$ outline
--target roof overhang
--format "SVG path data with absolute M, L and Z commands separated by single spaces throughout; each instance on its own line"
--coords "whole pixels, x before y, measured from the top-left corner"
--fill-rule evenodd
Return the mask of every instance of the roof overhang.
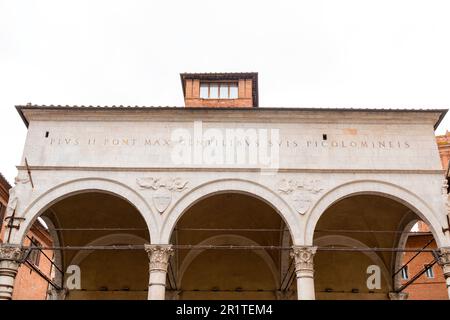
M 74 106 L 36 105 L 28 104 L 26 105 L 19 105 L 15 106 L 17 111 L 27 127 L 28 127 L 30 119 L 27 116 L 27 111 L 70 111 L 93 112 L 108 112 L 112 111 L 119 112 L 150 112 L 159 111 L 171 113 L 184 112 L 189 114 L 194 113 L 200 114 L 205 111 L 209 114 L 224 112 L 231 113 L 237 112 L 254 113 L 259 114 L 273 112 L 280 114 L 291 112 L 295 112 L 300 113 L 305 112 L 312 113 L 342 113 L 346 114 L 355 113 L 382 113 L 396 115 L 400 113 L 413 114 L 436 114 L 434 122 L 435 131 L 447 113 L 448 109 L 388 109 L 366 108 L 276 108 L 271 107 L 257 108 L 217 108 L 199 107 L 197 108 L 149 106 Z

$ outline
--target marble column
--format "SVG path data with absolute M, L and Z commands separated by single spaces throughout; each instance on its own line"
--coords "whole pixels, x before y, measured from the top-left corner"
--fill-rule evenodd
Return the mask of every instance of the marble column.
M 298 300 L 315 300 L 314 273 L 313 258 L 317 250 L 317 247 L 309 246 L 292 246 L 291 257 L 294 259 L 296 276 L 297 280 L 297 286 Z
M 150 272 L 149 277 L 148 300 L 165 300 L 166 276 L 170 257 L 173 253 L 172 245 L 145 245 L 145 250 L 147 251 L 149 258 L 149 268 Z
M 389 292 L 389 299 L 392 300 L 407 300 L 408 298 L 408 293 L 404 292 Z
M 439 257 L 438 262 L 441 267 L 442 267 L 444 276 L 446 281 L 447 290 L 449 298 L 450 300 L 450 247 L 444 247 L 439 249 Z
M 11 300 L 13 292 L 15 278 L 17 274 L 20 264 L 23 253 L 22 247 L 15 245 L 0 244 L 0 300 Z

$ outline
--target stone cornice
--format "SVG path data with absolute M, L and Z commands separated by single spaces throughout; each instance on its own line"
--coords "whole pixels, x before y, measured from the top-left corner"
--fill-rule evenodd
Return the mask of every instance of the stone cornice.
M 29 166 L 30 170 L 35 171 L 99 171 L 134 172 L 255 172 L 259 173 L 262 169 L 258 168 L 242 168 L 210 167 L 163 167 L 159 166 L 154 168 L 150 167 L 111 167 L 107 166 L 103 167 L 87 166 Z M 281 168 L 276 171 L 282 173 L 335 173 L 340 174 L 356 173 L 397 174 L 434 174 L 441 175 L 445 173 L 445 170 L 427 169 L 343 169 L 326 169 L 304 168 Z M 19 170 L 26 170 L 26 166 L 15 166 Z
M 381 123 L 386 124 L 427 124 L 435 127 L 447 111 L 443 109 L 426 110 L 402 109 L 348 109 L 316 108 L 232 108 L 199 108 L 155 107 L 144 108 L 134 107 L 111 108 L 95 107 L 61 107 L 17 106 L 18 110 L 26 124 L 34 120 L 39 121 L 112 121 L 118 122 L 122 121 L 153 122 L 181 122 L 202 120 L 215 122 L 276 123 L 343 123 L 377 124 Z

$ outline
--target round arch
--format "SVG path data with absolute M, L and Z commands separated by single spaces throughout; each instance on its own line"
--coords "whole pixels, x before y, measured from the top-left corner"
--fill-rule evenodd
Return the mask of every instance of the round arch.
M 86 246 L 106 246 L 113 245 L 119 243 L 124 243 L 132 245 L 140 245 L 144 244 L 148 241 L 141 237 L 132 234 L 124 233 L 113 233 L 115 234 L 110 234 L 96 239 L 87 244 Z M 84 250 L 78 252 L 72 259 L 69 265 L 79 265 L 86 258 L 95 251 L 93 250 Z
M 353 247 L 368 248 L 367 245 L 360 241 L 347 236 L 337 235 L 331 235 L 327 236 L 323 236 L 318 238 L 314 240 L 314 245 L 320 246 L 337 245 L 348 247 Z M 381 258 L 374 252 L 370 251 L 362 251 L 361 253 L 365 255 L 371 259 L 375 265 L 378 265 L 385 280 L 388 285 L 390 291 L 392 288 L 390 274 L 385 264 Z
M 397 271 L 399 271 L 403 264 L 403 255 L 398 252 L 395 254 L 393 272 L 397 272 L 399 273 L 395 274 L 394 281 L 394 289 L 397 289 L 401 287 L 401 273 Z M 415 220 L 410 221 L 403 229 L 398 242 L 398 248 L 400 248 L 404 249 L 406 246 L 407 241 L 409 236 L 409 233 L 414 225 L 419 221 L 419 219 L 415 219 Z
M 239 245 L 258 246 L 258 243 L 246 237 L 237 235 L 229 234 L 225 234 L 223 235 L 219 235 L 208 238 L 199 243 L 199 245 L 227 245 L 231 244 L 239 246 Z M 260 257 L 267 265 L 273 275 L 273 279 L 277 287 L 279 287 L 280 281 L 278 272 L 277 267 L 274 262 L 270 256 L 266 251 L 262 250 L 256 250 L 251 250 Z M 201 250 L 194 250 L 190 251 L 184 259 L 180 267 L 180 268 L 177 286 L 180 287 L 184 274 L 188 268 L 190 264 L 194 261 L 196 257 L 207 249 L 203 249 Z
M 403 204 L 410 209 L 424 221 L 428 224 L 439 246 L 444 246 L 449 241 L 440 233 L 441 225 L 433 211 L 425 201 L 410 191 L 402 187 L 386 182 L 374 180 L 361 180 L 346 183 L 338 186 L 325 193 L 315 204 L 312 208 L 306 224 L 305 237 L 304 241 L 306 245 L 312 245 L 315 228 L 320 218 L 325 211 L 334 204 L 343 199 L 357 195 L 379 195 L 393 200 Z
M 85 178 L 68 181 L 53 187 L 47 190 L 28 205 L 23 214 L 26 222 L 21 224 L 20 229 L 13 235 L 13 243 L 21 244 L 26 234 L 36 219 L 46 210 L 56 203 L 73 195 L 90 192 L 98 192 L 110 194 L 126 201 L 136 208 L 146 223 L 150 239 L 153 239 L 158 233 L 158 223 L 153 214 L 150 207 L 143 197 L 134 190 L 126 185 L 117 181 L 101 178 Z
M 301 227 L 297 215 L 282 198 L 266 187 L 251 181 L 238 179 L 224 179 L 222 180 L 216 180 L 208 182 L 197 187 L 187 193 L 174 204 L 162 225 L 160 239 L 160 243 L 165 244 L 169 243 L 172 232 L 181 216 L 191 207 L 198 202 L 213 195 L 232 192 L 239 193 L 253 197 L 266 203 L 272 207 L 280 216 L 286 224 L 290 232 L 294 244 L 299 244 L 301 240 Z

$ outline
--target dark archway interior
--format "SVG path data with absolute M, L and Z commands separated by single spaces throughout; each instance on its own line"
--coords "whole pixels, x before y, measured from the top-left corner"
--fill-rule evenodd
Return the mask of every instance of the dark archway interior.
M 198 202 L 183 214 L 176 226 L 172 236 L 172 243 L 179 245 L 202 245 L 224 246 L 232 245 L 237 246 L 274 246 L 274 249 L 241 250 L 231 249 L 217 249 L 199 250 L 195 249 L 183 250 L 177 250 L 172 265 L 174 269 L 170 290 L 178 290 L 180 299 L 276 299 L 281 289 L 280 279 L 282 279 L 289 259 L 279 247 L 290 246 L 290 235 L 283 220 L 273 208 L 264 202 L 251 196 L 238 193 L 225 193 L 208 197 Z
M 120 197 L 110 194 L 98 192 L 87 192 L 68 197 L 55 203 L 42 214 L 43 218 L 51 221 L 55 230 L 50 230 L 57 238 L 55 242 L 64 247 L 70 246 L 74 247 L 91 245 L 100 246 L 145 244 L 150 242 L 149 234 L 144 219 L 135 207 Z M 65 270 L 72 264 L 79 265 L 81 273 L 81 288 L 77 290 L 70 290 L 65 299 L 146 299 L 148 284 L 148 256 L 144 250 L 70 250 L 66 249 L 54 253 L 60 255 L 60 269 Z
M 389 198 L 377 195 L 355 195 L 341 200 L 327 209 L 317 223 L 314 235 L 314 244 L 320 246 L 329 248 L 334 247 L 351 249 L 352 247 L 381 248 L 393 249 L 398 248 L 402 233 L 407 225 L 419 218 L 416 214 L 403 204 Z M 315 280 L 316 298 L 321 299 L 388 299 L 388 293 L 393 290 L 394 285 L 393 276 L 396 270 L 396 258 L 399 253 L 387 250 L 359 252 L 354 250 L 342 251 L 322 251 L 317 252 L 315 259 Z M 380 288 L 369 288 L 366 283 L 369 276 L 367 269 L 370 265 L 378 265 L 382 272 Z

